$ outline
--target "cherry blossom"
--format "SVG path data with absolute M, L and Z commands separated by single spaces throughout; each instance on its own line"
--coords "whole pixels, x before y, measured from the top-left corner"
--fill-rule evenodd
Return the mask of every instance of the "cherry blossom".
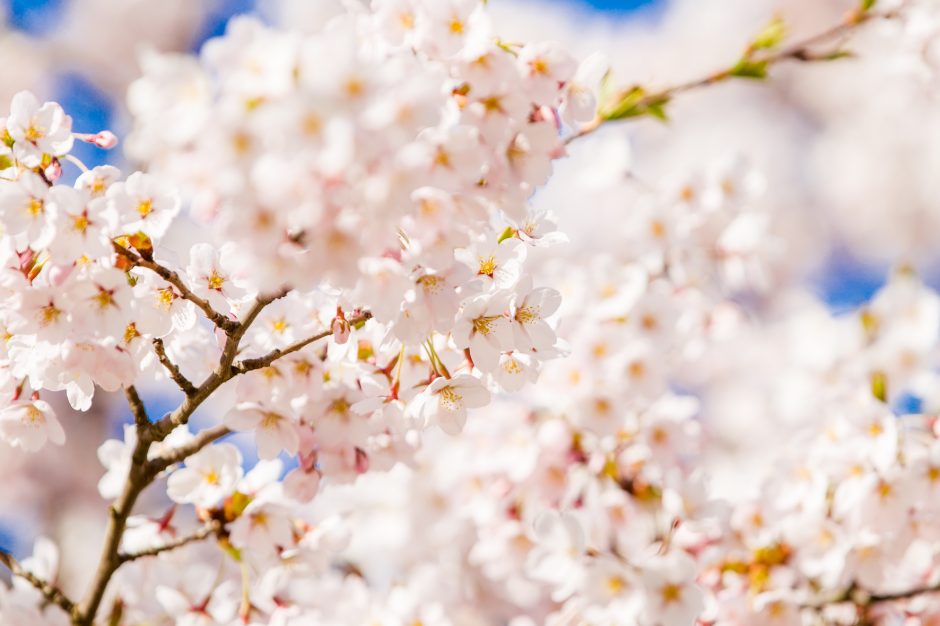
M 671 52 L 698 48 L 704 9 L 687 2 L 656 27 L 683 43 L 666 55 L 643 37 L 626 37 L 630 52 L 575 58 L 588 30 L 559 25 L 544 42 L 542 15 L 475 0 L 377 0 L 366 2 L 280 0 L 233 19 L 196 54 L 142 51 L 139 77 L 128 88 L 127 160 L 142 171 L 85 166 L 70 148 L 113 149 L 118 137 L 108 129 L 73 129 L 66 111 L 23 90 L 13 97 L 0 150 L 0 460 L 5 511 L 37 521 L 59 543 L 38 539 L 32 558 L 0 550 L 14 583 L 0 586 L 0 624 L 123 625 L 480 624 L 551 625 L 930 624 L 940 616 L 938 550 L 940 300 L 914 254 L 895 255 L 896 268 L 866 304 L 837 311 L 819 297 L 814 271 L 843 244 L 857 252 L 859 233 L 821 203 L 871 210 L 866 195 L 891 197 L 897 210 L 880 222 L 885 250 L 909 236 L 912 251 L 929 241 L 931 179 L 916 161 L 938 162 L 930 144 L 938 14 L 930 1 L 859 3 L 815 38 L 782 44 L 790 11 L 804 11 L 808 24 L 832 8 L 790 6 L 726 68 L 668 87 Z M 776 75 L 782 63 L 815 65 L 776 84 L 726 90 L 731 125 L 701 121 L 719 107 L 680 96 L 727 81 Z M 879 134 L 873 148 L 847 153 L 855 129 L 831 118 L 866 118 L 920 124 L 903 151 Z M 64 509 L 86 492 L 107 502 L 65 514 L 35 505 L 52 486 Z M 847 103 L 819 96 L 851 85 L 856 70 L 879 88 Z M 114 8 L 76 0 L 87 23 L 110 24 Z M 766 7 L 759 1 L 751 11 L 714 11 L 716 24 L 743 24 Z M 745 101 L 777 121 L 751 121 Z M 619 87 L 650 73 L 658 86 Z M 101 464 L 80 461 L 90 441 Z M 84 29 L 82 55 L 99 45 Z
M 35 451 L 43 447 L 47 441 L 57 445 L 64 445 L 66 438 L 65 433 L 52 408 L 48 403 L 41 400 L 35 400 L 11 404 L 0 411 L 0 439 L 10 445 L 31 452 Z

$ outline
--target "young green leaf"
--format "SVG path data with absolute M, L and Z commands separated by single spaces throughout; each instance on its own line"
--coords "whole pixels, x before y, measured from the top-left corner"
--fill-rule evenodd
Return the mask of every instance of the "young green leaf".
M 755 60 L 745 57 L 740 60 L 735 66 L 730 69 L 729 75 L 735 77 L 761 80 L 766 78 L 767 74 L 768 64 L 767 60 Z
M 787 31 L 785 21 L 779 15 L 769 22 L 750 44 L 750 51 L 774 48 L 782 42 L 786 35 Z
M 649 94 L 642 86 L 635 86 L 618 94 L 613 101 L 601 108 L 599 115 L 604 121 L 611 121 L 648 115 L 664 121 L 668 119 L 665 108 L 670 99 L 669 95 L 664 93 L 656 94 Z

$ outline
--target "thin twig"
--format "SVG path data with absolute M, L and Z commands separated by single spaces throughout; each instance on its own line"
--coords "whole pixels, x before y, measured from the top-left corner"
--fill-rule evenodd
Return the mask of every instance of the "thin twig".
M 163 340 L 159 338 L 155 338 L 152 342 L 154 349 L 159 361 L 167 371 L 170 377 L 183 392 L 188 396 L 194 394 L 196 390 L 195 386 L 182 373 L 177 365 L 171 361 L 166 353 Z
M 269 366 L 275 361 L 287 355 L 302 349 L 311 344 L 332 334 L 332 330 L 328 329 L 307 338 L 299 341 L 283 349 L 276 349 L 260 357 L 243 360 L 233 366 L 236 373 L 244 373 L 263 368 Z M 366 311 L 349 320 L 350 326 L 355 326 L 372 318 L 371 312 Z
M 878 19 L 895 19 L 901 14 L 902 8 L 881 12 L 855 10 L 849 13 L 842 22 L 790 46 L 777 51 L 763 54 L 752 54 L 746 57 L 749 62 L 763 65 L 767 68 L 786 61 L 810 62 L 831 60 L 831 54 L 819 54 L 813 50 L 816 46 L 847 34 L 863 24 Z M 671 100 L 675 95 L 720 83 L 735 77 L 733 68 L 728 68 L 646 95 L 635 102 L 633 106 L 638 110 L 644 110 Z M 565 139 L 566 145 L 594 132 L 608 121 L 599 116 Z
M 155 556 L 205 539 L 218 532 L 221 528 L 221 524 L 217 521 L 213 521 L 207 525 L 190 534 L 161 545 L 132 553 L 121 553 L 117 556 L 120 563 L 124 563 L 136 560 L 140 558 Z
M 889 594 L 873 594 L 868 597 L 866 604 L 871 605 L 882 603 L 897 601 L 907 600 L 921 595 L 940 592 L 940 585 L 936 585 L 931 587 L 917 588 L 906 591 Z
M 190 441 L 183 445 L 169 450 L 149 461 L 153 471 L 160 472 L 173 465 L 183 461 L 211 443 L 233 432 L 224 425 L 220 424 L 202 431 L 198 434 Z
M 42 579 L 26 569 L 10 554 L 0 549 L 0 562 L 7 567 L 14 576 L 24 579 L 37 589 L 47 601 L 61 608 L 74 620 L 78 615 L 77 608 L 74 602 L 55 586 L 49 582 Z
M 134 265 L 145 268 L 155 273 L 178 290 L 181 297 L 192 302 L 201 309 L 208 319 L 219 328 L 228 333 L 235 331 L 239 326 L 238 322 L 228 318 L 217 311 L 210 305 L 208 301 L 198 296 L 187 286 L 178 273 L 154 261 L 144 258 L 116 242 L 112 242 L 115 251 Z
M 149 428 L 150 422 L 144 404 L 139 395 L 135 387 L 132 385 L 125 388 L 125 395 L 130 409 L 134 417 L 135 423 L 139 429 L 144 429 Z

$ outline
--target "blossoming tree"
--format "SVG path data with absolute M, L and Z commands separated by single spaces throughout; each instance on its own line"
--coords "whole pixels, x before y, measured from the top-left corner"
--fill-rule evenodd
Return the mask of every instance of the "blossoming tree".
M 97 449 L 108 526 L 80 586 L 58 580 L 58 547 L 43 537 L 26 560 L 0 552 L 13 584 L 0 590 L 0 625 L 186 624 L 602 625 L 934 623 L 940 618 L 939 425 L 930 415 L 895 415 L 902 394 L 938 400 L 935 367 L 940 301 L 909 268 L 900 268 L 866 309 L 840 318 L 804 303 L 812 347 L 761 368 L 767 378 L 799 377 L 800 405 L 816 417 L 757 498 L 718 498 L 705 478 L 713 442 L 702 423 L 711 396 L 748 365 L 743 345 L 788 333 L 771 325 L 766 294 L 787 285 L 786 216 L 764 202 L 773 195 L 758 172 L 736 160 L 673 182 L 643 183 L 631 175 L 617 136 L 595 132 L 629 118 L 668 119 L 671 104 L 686 92 L 728 81 L 762 79 L 782 62 L 829 64 L 850 55 L 847 37 L 891 22 L 931 46 L 940 18 L 936 2 L 859 3 L 831 28 L 795 42 L 775 18 L 726 69 L 668 88 L 620 87 L 598 54 L 578 60 L 558 44 L 501 40 L 479 0 L 380 0 L 338 6 L 325 20 L 274 26 L 240 17 L 196 56 L 149 54 L 127 97 L 133 122 L 126 153 L 145 169 L 126 175 L 109 165 L 89 169 L 70 153 L 75 140 L 113 149 L 114 133 L 76 133 L 67 112 L 24 91 L 11 101 L 0 148 L 0 328 L 0 456 L 70 445 L 61 411 L 89 411 L 103 392 L 123 392 L 134 421 Z M 583 168 L 570 182 L 583 220 L 615 230 L 610 249 L 560 231 L 552 212 L 529 205 L 534 192 L 549 183 L 554 162 L 583 144 L 597 148 L 574 159 Z M 172 387 L 175 407 L 158 416 L 140 389 Z M 80 170 L 74 184 L 65 183 L 64 168 Z M 564 262 L 563 243 L 581 262 Z

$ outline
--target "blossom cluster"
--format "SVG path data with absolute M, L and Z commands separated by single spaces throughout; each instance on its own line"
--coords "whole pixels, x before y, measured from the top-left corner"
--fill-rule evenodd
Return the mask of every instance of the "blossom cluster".
M 64 391 L 73 410 L 89 410 L 96 390 L 125 390 L 137 422 L 98 450 L 106 472 L 98 485 L 102 497 L 122 499 L 139 479 L 140 463 L 162 464 L 168 498 L 218 522 L 240 561 L 271 566 L 290 548 L 313 556 L 320 550 L 304 546 L 290 507 L 314 499 L 322 475 L 340 483 L 411 460 L 429 425 L 457 435 L 471 410 L 488 404 L 492 390 L 514 391 L 535 379 L 542 362 L 564 353 L 549 320 L 561 303 L 558 291 L 534 285 L 525 265 L 529 249 L 563 242 L 549 215 L 530 211 L 526 199 L 548 178 L 551 160 L 563 154 L 562 118 L 573 123 L 593 117 L 593 94 L 575 82 L 578 65 L 554 44 L 515 46 L 492 40 L 480 3 L 460 1 L 441 4 L 377 3 L 371 12 L 346 11 L 312 34 L 276 31 L 248 18 L 233 21 L 226 35 L 207 44 L 202 64 L 173 57 L 151 57 L 144 77 L 131 88 L 129 99 L 138 123 L 130 142 L 132 156 L 151 162 L 149 170 L 125 177 L 111 165 L 89 170 L 69 153 L 75 139 L 113 148 L 113 133 L 76 134 L 61 106 L 21 91 L 4 121 L 0 203 L 4 304 L 2 389 L 8 400 L 0 412 L 0 443 L 29 452 L 66 440 L 47 392 Z M 148 416 L 135 388 L 171 379 L 185 395 L 179 410 L 158 420 Z M 172 512 L 155 525 L 132 515 L 119 539 L 124 553 L 158 545 L 172 530 Z M 218 429 L 192 434 L 186 423 L 194 408 L 233 377 L 232 394 L 211 407 L 222 415 Z M 252 432 L 261 464 L 245 476 L 242 451 L 231 443 L 210 443 L 231 431 Z M 62 168 L 82 168 L 73 186 L 62 182 Z M 284 452 L 297 465 L 285 478 L 277 459 Z
M 834 315 L 803 287 L 807 233 L 779 180 L 739 155 L 652 175 L 622 136 L 580 133 L 597 125 L 595 91 L 605 67 L 597 56 L 578 63 L 558 43 L 521 44 L 499 38 L 479 0 L 375 0 L 371 4 L 282 0 L 281 8 L 298 19 L 277 25 L 239 17 L 198 56 L 148 53 L 127 101 L 134 120 L 126 151 L 146 169 L 126 176 L 110 165 L 87 170 L 70 152 L 75 140 L 113 148 L 112 133 L 77 134 L 62 107 L 22 92 L 15 96 L 0 139 L 0 456 L 65 444 L 62 390 L 73 410 L 89 411 L 100 390 L 125 392 L 135 421 L 98 447 L 97 493 L 111 502 L 102 556 L 63 547 L 101 561 L 80 575 L 87 592 L 63 574 L 58 547 L 43 537 L 20 563 L 0 555 L 14 575 L 12 587 L 0 586 L 0 626 L 49 625 L 300 626 L 310 624 L 417 626 L 676 626 L 930 624 L 940 621 L 940 535 L 935 498 L 940 488 L 940 389 L 936 346 L 940 338 L 940 297 L 906 265 L 860 310 Z M 886 12 L 915 4 L 913 24 L 935 26 L 936 1 L 881 3 Z M 148 414 L 149 394 L 171 388 L 180 404 L 162 417 Z M 917 28 L 902 39 L 927 62 L 933 51 Z M 62 173 L 74 165 L 83 171 L 72 185 Z
M 277 365 L 267 364 L 238 383 L 237 405 L 225 420 L 234 430 L 256 430 L 262 459 L 285 451 L 317 459 L 324 468 L 329 457 L 351 475 L 361 472 L 368 451 L 399 445 L 417 421 L 459 431 L 468 409 L 486 404 L 490 387 L 515 390 L 535 378 L 540 363 L 560 353 L 547 320 L 560 305 L 558 291 L 533 285 L 524 268 L 528 249 L 564 241 L 548 216 L 527 209 L 527 196 L 548 178 L 551 160 L 562 153 L 560 116 L 575 121 L 593 115 L 591 92 L 572 83 L 578 64 L 552 44 L 514 47 L 490 41 L 482 8 L 474 1 L 438 6 L 380 3 L 372 13 L 339 15 L 318 33 L 306 36 L 274 30 L 248 18 L 234 21 L 226 35 L 207 44 L 202 64 L 174 57 L 151 58 L 146 75 L 131 88 L 130 105 L 137 116 L 132 155 L 152 161 L 151 172 L 122 179 L 116 169 L 104 166 L 81 174 L 74 187 L 54 184 L 73 140 L 69 119 L 55 103 L 40 104 L 27 92 L 17 96 L 7 122 L 9 183 L 3 197 L 9 292 L 6 386 L 19 403 L 9 409 L 9 424 L 49 422 L 54 441 L 63 441 L 52 412 L 23 397 L 23 380 L 36 391 L 66 389 L 73 408 L 88 409 L 96 385 L 108 391 L 163 374 L 151 340 L 166 342 L 166 353 L 192 381 L 207 375 L 220 350 L 210 326 L 196 322 L 199 307 L 219 327 L 239 321 L 260 293 L 287 293 L 265 309 L 247 335 L 239 356 L 261 358 L 329 327 L 337 342 L 317 359 L 300 352 Z M 163 181 L 171 179 L 186 190 L 201 234 L 182 260 L 163 241 L 180 211 L 180 200 Z M 29 440 L 10 434 L 8 442 L 33 450 L 43 444 L 45 430 L 33 427 Z M 182 275 L 189 293 L 146 268 L 148 262 Z M 351 318 L 376 321 L 350 342 Z M 323 414 L 315 435 L 299 427 Z M 106 133 L 88 140 L 113 141 Z

